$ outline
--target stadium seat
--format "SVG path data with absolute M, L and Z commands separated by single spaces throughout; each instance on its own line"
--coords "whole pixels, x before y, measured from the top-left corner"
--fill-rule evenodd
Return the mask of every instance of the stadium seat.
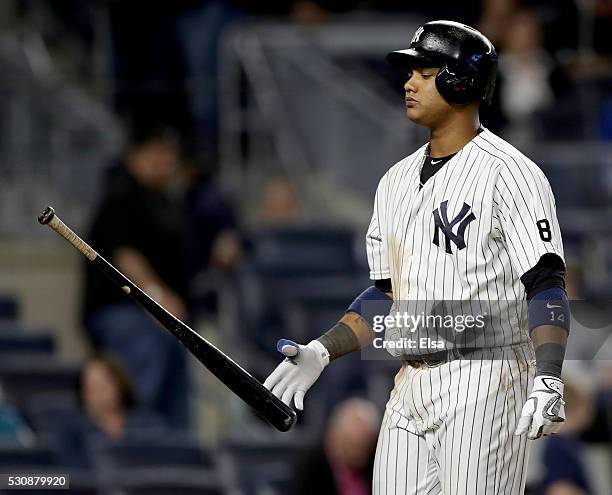
M 55 331 L 47 325 L 30 324 L 14 320 L 10 320 L 0 319 L 0 334 L 7 335 L 18 335 L 22 334 L 31 335 L 29 334 L 36 335 L 47 334 L 51 335 L 55 334 Z
M 109 490 L 117 490 L 121 493 L 130 494 L 198 494 L 224 495 L 222 479 L 217 469 L 217 463 L 211 452 L 203 448 L 191 439 L 177 437 L 153 442 L 127 442 L 111 445 L 102 445 L 96 448 L 94 453 L 95 465 L 100 484 Z
M 24 414 L 26 418 L 36 434 L 43 439 L 47 440 L 50 434 L 57 432 L 58 426 L 80 414 L 77 394 L 73 392 L 57 392 L 53 393 L 48 393 L 38 394 L 26 400 L 23 405 Z
M 0 328 L 0 356 L 5 353 L 40 354 L 53 354 L 55 350 L 55 344 L 53 336 L 47 333 L 26 334 L 22 332 L 17 333 L 8 331 L 2 331 Z
M 356 296 L 359 290 L 358 288 L 353 286 L 349 291 L 342 295 L 335 297 L 303 299 L 297 302 L 287 305 L 283 313 L 283 326 L 286 338 L 294 339 L 301 342 L 306 342 L 318 337 L 322 333 L 333 326 L 344 313 L 346 309 Z
M 20 406 L 34 396 L 53 392 L 74 393 L 77 387 L 80 370 L 78 366 L 61 362 L 51 356 L 11 355 L 0 360 L 0 382 L 8 397 Z
M 541 167 L 545 174 L 557 199 L 557 205 L 559 209 L 567 208 L 586 207 L 591 205 L 594 200 L 593 192 L 594 182 L 592 179 L 592 172 L 589 167 L 577 167 L 566 164 L 542 163 Z
M 232 441 L 226 445 L 222 456 L 224 467 L 230 473 L 230 477 L 246 495 L 257 495 L 257 487 L 276 485 L 280 486 L 286 482 L 291 474 L 290 467 L 303 448 L 303 444 L 299 442 L 252 442 L 240 442 Z
M 0 468 L 4 472 L 9 472 L 10 468 L 29 469 L 27 468 L 41 467 L 45 468 L 57 466 L 57 457 L 53 451 L 45 447 L 32 447 L 0 446 Z
M 259 270 L 268 274 L 276 274 L 284 276 L 292 274 L 337 273 L 351 271 L 355 268 L 354 251 L 354 236 L 352 230 L 346 227 L 326 226 L 290 226 L 292 227 L 271 228 L 260 231 L 252 235 L 253 247 L 252 260 Z
M 291 304 L 312 298 L 315 294 L 319 301 L 341 301 L 343 310 L 354 298 L 362 271 L 355 260 L 354 249 L 354 236 L 352 230 L 345 227 L 297 226 L 261 230 L 252 236 L 253 250 L 238 278 L 238 295 L 235 299 L 239 301 L 242 327 L 248 328 L 248 343 L 270 359 L 275 359 L 275 344 L 280 335 L 291 338 L 299 339 L 301 334 L 287 335 L 287 315 L 291 316 Z
M 202 469 L 206 468 L 213 469 L 215 465 L 214 459 L 210 452 L 189 439 L 176 439 L 174 440 L 161 440 L 153 442 L 127 442 L 119 444 L 98 446 L 94 455 L 97 468 L 106 472 L 140 468 L 149 468 L 157 466 L 168 466 L 191 467 Z
M 197 468 L 173 469 L 160 467 L 155 469 L 142 470 L 126 473 L 122 478 L 116 478 L 109 483 L 105 483 L 111 491 L 127 495 L 227 495 L 227 491 L 216 473 Z

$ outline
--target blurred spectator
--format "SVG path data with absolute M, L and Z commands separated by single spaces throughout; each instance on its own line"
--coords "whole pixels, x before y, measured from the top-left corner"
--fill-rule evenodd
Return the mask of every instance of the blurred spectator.
M 580 434 L 590 423 L 592 419 L 592 391 L 588 381 L 572 381 L 571 377 L 565 376 L 564 396 L 565 404 L 566 420 L 560 433 L 546 439 L 543 455 L 543 463 L 545 471 L 544 479 L 542 483 L 542 494 L 547 495 L 587 495 L 592 493 L 590 486 L 589 477 L 584 464 L 584 447 L 579 438 Z
M 134 409 L 136 405 L 136 397 L 134 389 L 129 377 L 119 362 L 108 355 L 100 354 L 87 361 L 83 368 L 79 393 L 81 402 L 84 412 L 95 427 L 110 438 L 117 440 L 124 439 L 129 428 L 129 424 L 134 417 Z
M 323 445 L 317 446 L 306 454 L 297 465 L 292 486 L 294 495 L 366 495 L 371 493 L 371 483 L 375 445 L 379 427 L 379 413 L 373 403 L 362 399 L 349 399 L 337 406 L 327 426 Z
M 302 210 L 296 191 L 289 181 L 281 177 L 277 177 L 270 180 L 264 188 L 260 214 L 263 224 L 283 225 L 293 223 L 301 218 Z
M 520 6 L 520 0 L 482 0 L 480 19 L 477 26 L 480 31 L 487 36 L 497 48 L 507 28 L 507 21 Z
M 549 81 L 553 68 L 553 61 L 543 49 L 541 27 L 537 18 L 533 13 L 524 10 L 517 12 L 505 21 L 506 29 L 501 37 L 501 44 L 503 51 L 500 57 L 499 72 L 503 82 L 500 86 L 500 93 L 502 110 L 509 120 L 509 127 L 506 131 L 513 134 L 513 141 L 521 140 L 524 135 L 528 136 L 532 134 L 533 128 L 531 118 L 536 111 L 549 107 L 555 98 Z M 516 136 L 520 131 L 523 136 Z
M 593 31 L 593 47 L 596 52 L 608 56 L 612 55 L 612 36 L 610 36 L 612 28 L 612 2 L 609 0 L 582 0 L 590 8 L 594 23 Z
M 203 285 L 216 284 L 214 273 L 226 273 L 234 271 L 239 265 L 242 257 L 242 242 L 238 226 L 237 217 L 232 205 L 221 189 L 210 164 L 203 163 L 195 164 L 194 157 L 184 157 L 184 165 L 183 169 L 187 184 L 184 205 L 189 235 L 189 251 L 190 255 L 189 274 L 195 281 L 191 287 L 191 301 L 197 310 L 212 313 L 216 313 L 217 305 L 215 287 L 208 287 L 208 291 Z M 210 156 L 207 160 L 201 159 L 206 162 L 211 162 Z M 202 284 L 203 279 L 209 283 Z
M 577 46 L 577 10 L 573 0 L 487 0 L 483 5 L 482 15 L 478 23 L 479 27 L 495 44 L 499 55 L 499 73 L 492 105 L 482 109 L 482 121 L 494 131 L 510 137 L 517 145 L 542 137 L 553 139 L 575 138 L 582 130 L 583 124 L 580 104 L 576 97 L 563 99 L 573 88 L 570 76 L 574 76 L 576 71 L 570 68 L 568 63 Z M 565 103 L 557 107 L 558 100 Z
M 124 158 L 124 163 L 111 170 L 101 203 L 94 216 L 89 238 L 92 245 L 155 300 L 180 319 L 187 318 L 185 301 L 187 282 L 186 249 L 185 231 L 181 209 L 166 195 L 166 190 L 176 171 L 178 163 L 178 143 L 176 135 L 164 127 L 154 126 L 136 130 Z M 187 374 L 184 349 L 141 308 L 134 303 L 91 264 L 86 263 L 84 322 L 95 349 L 110 350 L 119 357 L 128 370 L 135 384 L 138 397 L 144 405 L 162 413 L 174 427 L 186 427 L 188 422 L 187 389 Z
M 0 385 L 0 444 L 32 445 L 34 442 L 34 437 L 33 433 L 25 423 L 21 415 L 17 409 L 5 399 L 4 392 Z
M 564 50 L 576 50 L 578 42 L 578 31 L 579 13 L 575 0 L 482 0 L 481 4 L 480 19 L 477 27 L 497 46 L 501 45 L 508 29 L 508 19 L 512 18 L 523 9 L 527 9 L 537 15 L 542 25 L 542 46 L 551 54 L 556 54 Z
M 329 11 L 319 3 L 308 0 L 297 0 L 293 2 L 290 14 L 290 19 L 296 22 L 306 24 L 319 24 L 325 22 L 329 17 Z
M 520 3 L 526 8 L 530 10 L 536 14 L 542 25 L 542 42 L 545 49 L 553 56 L 557 56 L 565 58 L 572 55 L 578 47 L 578 36 L 580 17 L 578 6 L 579 1 L 573 0 L 522 0 Z
M 158 435 L 167 430 L 163 419 L 152 411 L 139 407 L 133 385 L 126 371 L 117 359 L 108 354 L 97 354 L 84 363 L 80 379 L 79 395 L 82 408 L 82 415 L 71 417 L 59 425 L 53 437 L 54 446 L 59 452 L 61 463 L 66 466 L 89 468 L 93 466 L 93 449 L 100 443 L 147 439 Z

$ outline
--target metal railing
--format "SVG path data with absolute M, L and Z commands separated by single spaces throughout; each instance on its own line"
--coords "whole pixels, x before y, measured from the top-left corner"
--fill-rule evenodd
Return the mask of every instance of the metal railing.
M 6 26 L 0 37 L 0 90 L 4 104 L 0 113 L 0 237 L 7 237 L 40 235 L 40 230 L 36 226 L 36 215 L 49 203 L 66 212 L 78 227 L 85 221 L 85 216 L 98 192 L 98 172 L 118 150 L 122 142 L 122 135 L 118 122 L 100 96 L 89 90 L 83 81 L 77 83 L 74 77 L 68 77 L 57 68 L 54 58 L 49 52 L 43 37 L 31 24 L 25 23 L 22 27 Z
M 405 150 L 411 148 L 424 133 L 406 123 L 401 103 L 402 88 L 398 86 L 396 94 L 370 71 L 346 67 L 345 61 L 355 59 L 382 60 L 386 53 L 409 42 L 409 32 L 419 24 L 418 18 L 393 22 L 339 22 L 312 28 L 287 24 L 245 24 L 228 31 L 221 44 L 220 89 L 220 149 L 224 182 L 247 204 L 254 199 L 263 176 L 273 173 L 283 173 L 306 199 L 310 208 L 321 211 L 334 206 L 332 196 L 341 194 L 353 213 L 360 209 L 361 199 L 372 195 L 378 179 L 389 165 L 402 158 Z

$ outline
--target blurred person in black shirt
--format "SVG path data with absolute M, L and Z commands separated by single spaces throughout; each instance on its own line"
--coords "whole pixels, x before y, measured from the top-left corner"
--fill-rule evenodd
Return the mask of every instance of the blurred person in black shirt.
M 187 264 L 185 232 L 181 210 L 169 197 L 166 190 L 176 171 L 179 153 L 177 136 L 164 126 L 147 126 L 136 129 L 122 163 L 110 170 L 102 200 L 95 214 L 88 239 L 92 246 L 166 309 L 180 319 L 186 319 Z M 91 264 L 86 264 L 85 280 L 84 323 L 95 349 L 110 350 L 119 357 L 133 379 L 138 396 L 144 405 L 160 412 L 174 427 L 186 427 L 188 422 L 187 389 L 187 377 L 184 349 L 141 308 L 132 301 Z

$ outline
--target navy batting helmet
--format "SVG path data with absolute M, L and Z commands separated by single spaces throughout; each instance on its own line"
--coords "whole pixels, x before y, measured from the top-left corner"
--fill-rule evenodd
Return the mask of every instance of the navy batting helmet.
M 386 58 L 392 65 L 403 68 L 422 67 L 439 67 L 440 69 L 436 77 L 436 88 L 447 102 L 461 104 L 476 101 L 489 105 L 493 93 L 497 71 L 497 53 L 491 42 L 480 32 L 466 25 L 457 22 L 440 20 L 426 23 L 417 30 L 408 49 L 400 50 L 389 53 Z

